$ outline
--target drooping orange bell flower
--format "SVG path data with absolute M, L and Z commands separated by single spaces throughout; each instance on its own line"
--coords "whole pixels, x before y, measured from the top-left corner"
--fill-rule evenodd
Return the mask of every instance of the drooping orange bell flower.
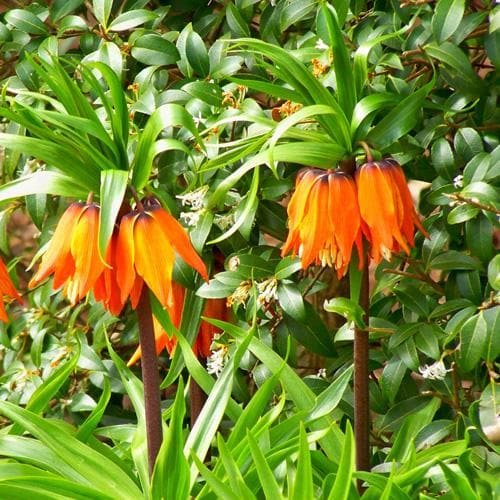
M 211 352 L 211 346 L 213 338 L 216 333 L 220 333 L 221 329 L 203 320 L 202 319 L 197 337 L 193 345 L 193 352 L 198 357 L 206 358 L 210 356 Z M 173 352 L 177 343 L 177 340 L 173 332 L 167 333 L 153 315 L 153 322 L 157 355 L 166 347 L 169 354 Z M 182 316 L 182 311 L 185 292 L 182 286 L 172 281 L 173 305 L 167 308 L 172 323 L 175 328 L 179 328 Z M 227 320 L 227 310 L 225 299 L 208 299 L 205 305 L 203 316 L 223 320 Z M 127 364 L 129 366 L 135 364 L 141 357 L 141 349 L 139 345 Z
M 75 202 L 70 205 L 62 216 L 43 256 L 39 267 L 29 284 L 30 288 L 37 285 L 53 274 L 54 275 L 53 288 L 57 289 L 65 284 L 63 292 L 73 304 L 85 297 L 103 271 L 106 266 L 99 256 L 98 243 L 99 206 L 90 202 L 85 203 Z
M 429 236 L 421 224 L 415 209 L 403 170 L 399 164 L 392 158 L 387 158 L 380 161 L 369 161 L 358 169 L 355 176 L 358 189 L 358 200 L 363 223 L 362 228 L 371 248 L 371 256 L 375 262 L 379 262 L 382 257 L 389 260 L 392 253 L 402 250 L 409 254 L 410 248 L 414 246 L 414 237 L 415 225 L 425 236 Z
M 292 255 L 299 255 L 303 270 L 313 263 L 330 266 L 336 269 L 339 277 L 344 275 L 348 267 L 352 254 L 353 244 L 357 246 L 359 254 L 362 258 L 361 243 L 361 224 L 355 183 L 352 177 L 340 171 L 328 171 L 311 168 L 301 170 L 297 177 L 295 191 L 288 206 L 289 230 L 287 239 L 282 249 L 282 257 L 292 251 Z
M 8 318 L 4 303 L 5 298 L 17 300 L 21 305 L 23 303 L 23 299 L 19 294 L 13 284 L 8 273 L 8 271 L 2 259 L 0 259 L 0 320 L 6 323 L 9 321 Z
M 154 200 L 145 201 L 145 209 L 136 210 L 122 217 L 116 244 L 116 277 L 121 293 L 120 299 L 123 303 L 132 293 L 138 282 L 138 278 L 142 278 L 164 307 L 173 307 L 172 276 L 176 252 L 193 268 L 200 273 L 203 278 L 208 281 L 208 274 L 204 263 L 193 247 L 187 233 L 177 220 L 173 217 Z

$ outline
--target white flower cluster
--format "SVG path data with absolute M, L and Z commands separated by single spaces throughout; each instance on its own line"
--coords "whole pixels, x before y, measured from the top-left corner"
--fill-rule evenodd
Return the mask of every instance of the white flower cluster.
M 222 345 L 222 346 L 212 352 L 210 356 L 207 359 L 207 372 L 216 376 L 219 377 L 224 367 L 227 360 L 228 354 L 228 350 L 226 346 Z
M 448 372 L 452 371 L 452 369 L 446 369 L 443 361 L 439 360 L 431 365 L 424 365 L 423 367 L 419 367 L 419 371 L 423 378 L 434 380 L 443 380 Z
M 462 188 L 463 186 L 463 175 L 457 175 L 453 180 L 453 184 L 455 188 Z
M 182 195 L 177 195 L 176 198 L 180 199 L 183 206 L 190 206 L 194 211 L 199 210 L 203 208 L 204 199 L 209 187 L 205 185 L 193 191 L 186 193 Z
M 277 279 L 273 277 L 256 284 L 259 295 L 257 300 L 261 305 L 269 303 L 278 299 L 277 290 L 278 283 Z

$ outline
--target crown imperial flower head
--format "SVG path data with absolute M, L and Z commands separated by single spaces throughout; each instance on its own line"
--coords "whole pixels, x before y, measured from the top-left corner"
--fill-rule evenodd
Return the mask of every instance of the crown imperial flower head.
M 73 305 L 84 297 L 94 285 L 106 266 L 99 254 L 98 246 L 99 206 L 91 202 L 75 202 L 68 207 L 61 218 L 42 258 L 40 266 L 29 283 L 29 287 L 34 287 L 50 276 L 54 275 L 53 288 L 57 289 L 64 285 L 63 292 Z
M 409 254 L 410 248 L 414 246 L 414 232 L 416 227 L 426 236 L 428 236 L 421 224 L 413 204 L 412 197 L 403 171 L 400 165 L 392 158 L 387 158 L 380 161 L 370 161 L 356 170 L 356 180 L 360 213 L 362 220 L 362 230 L 371 247 L 371 255 L 375 262 L 379 262 L 383 258 L 390 260 L 392 253 L 402 251 Z
M 361 224 L 355 183 L 352 177 L 339 171 L 328 171 L 311 168 L 300 171 L 296 181 L 296 188 L 288 205 L 289 227 L 289 234 L 282 250 L 282 256 L 291 252 L 293 256 L 300 255 L 302 268 L 306 268 L 313 263 L 323 266 L 327 265 L 336 269 L 339 277 L 344 275 L 350 262 L 354 245 L 358 247 L 358 252 L 361 256 Z

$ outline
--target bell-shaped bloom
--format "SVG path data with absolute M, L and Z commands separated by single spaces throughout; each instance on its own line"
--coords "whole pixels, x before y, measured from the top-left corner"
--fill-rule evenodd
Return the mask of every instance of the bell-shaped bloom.
M 357 246 L 359 255 L 362 256 L 361 247 L 361 224 L 355 183 L 352 177 L 340 171 L 330 171 L 310 168 L 300 171 L 297 177 L 295 191 L 288 205 L 289 231 L 287 239 L 282 249 L 282 256 L 290 253 L 300 256 L 303 270 L 313 263 L 327 265 L 336 269 L 339 277 L 344 275 L 348 267 L 352 255 L 353 245 Z
M 73 305 L 86 295 L 104 270 L 105 265 L 99 255 L 98 244 L 99 206 L 93 203 L 81 203 L 77 202 L 70 205 L 62 216 L 43 256 L 39 268 L 30 281 L 29 286 L 34 287 L 51 275 L 54 275 L 53 288 L 56 289 L 64 285 L 64 293 L 69 299 Z
M 410 247 L 414 246 L 414 237 L 415 225 L 424 235 L 428 236 L 418 218 L 403 170 L 395 160 L 389 158 L 379 161 L 370 161 L 356 170 L 356 179 L 360 212 L 363 223 L 362 228 L 366 238 L 370 242 L 371 255 L 375 262 L 379 262 L 383 258 L 390 259 L 392 253 L 402 250 L 409 254 Z
M 134 211 L 122 217 L 116 244 L 116 279 L 121 292 L 120 299 L 123 303 L 132 293 L 137 284 L 138 277 L 144 281 L 164 307 L 172 307 L 174 303 L 172 288 L 172 273 L 174 265 L 176 252 L 193 268 L 201 274 L 204 279 L 208 280 L 207 270 L 203 261 L 193 248 L 188 235 L 180 223 L 154 201 L 149 201 L 146 210 Z
M 16 299 L 21 305 L 23 302 L 22 298 L 18 293 L 11 280 L 4 262 L 0 258 L 0 320 L 6 323 L 8 322 L 8 317 L 6 312 L 4 303 L 5 299 Z
M 199 329 L 197 337 L 193 345 L 193 352 L 197 357 L 206 358 L 211 355 L 211 345 L 215 334 L 220 333 L 220 329 L 206 321 L 202 320 Z M 153 320 L 156 348 L 157 355 L 166 347 L 169 354 L 173 354 L 177 341 L 174 332 L 167 333 L 153 315 Z M 172 325 L 178 329 L 180 325 L 185 292 L 183 287 L 173 281 L 172 285 L 173 305 L 167 308 Z M 225 299 L 208 299 L 205 305 L 203 316 L 211 318 L 227 321 L 227 310 Z M 141 357 L 141 349 L 139 345 L 127 364 L 129 366 L 134 365 Z

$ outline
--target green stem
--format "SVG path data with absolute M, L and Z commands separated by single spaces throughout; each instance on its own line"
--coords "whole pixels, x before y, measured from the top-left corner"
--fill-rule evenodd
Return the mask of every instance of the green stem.
M 144 389 L 145 411 L 146 428 L 149 470 L 150 475 L 152 475 L 157 456 L 159 452 L 162 442 L 162 425 L 160 400 L 160 382 L 158 370 L 158 360 L 157 358 L 152 314 L 148 287 L 144 285 L 138 305 L 136 310 L 138 318 L 141 353 L 141 366 Z

